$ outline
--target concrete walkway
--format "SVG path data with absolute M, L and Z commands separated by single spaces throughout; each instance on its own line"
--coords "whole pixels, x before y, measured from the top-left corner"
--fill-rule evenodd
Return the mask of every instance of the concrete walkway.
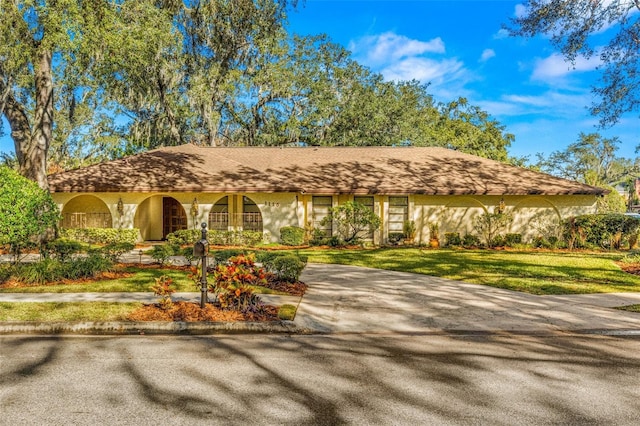
M 310 288 L 303 298 L 265 295 L 263 299 L 268 303 L 279 305 L 285 303 L 299 305 L 295 321 L 266 324 L 125 323 L 43 324 L 0 322 L 0 333 L 61 332 L 92 333 L 196 333 L 239 332 L 332 333 L 508 333 L 537 334 L 564 332 L 575 333 L 640 334 L 640 314 L 616 310 L 611 307 L 640 303 L 640 293 L 549 296 L 538 296 L 422 275 L 340 265 L 309 264 L 301 278 Z M 112 293 L 48 294 L 0 293 L 0 301 L 138 301 L 148 303 L 156 301 L 157 297 L 150 293 Z M 200 293 L 175 293 L 174 300 L 199 301 Z

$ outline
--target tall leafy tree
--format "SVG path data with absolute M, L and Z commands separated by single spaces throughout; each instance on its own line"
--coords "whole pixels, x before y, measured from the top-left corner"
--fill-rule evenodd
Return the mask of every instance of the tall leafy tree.
M 143 16 L 158 9 L 150 1 L 66 0 L 49 1 L 39 0 L 0 0 L 0 111 L 6 118 L 10 127 L 20 171 L 25 176 L 35 181 L 43 188 L 47 187 L 47 160 L 55 132 L 59 131 L 58 148 L 63 156 L 68 154 L 64 145 L 71 134 L 83 126 L 96 124 L 87 106 L 95 111 L 101 109 L 106 82 L 118 81 L 120 77 L 117 72 L 106 75 L 102 66 L 112 60 L 115 53 L 124 50 L 135 52 L 140 45 L 148 40 L 146 32 L 134 30 L 138 22 L 149 22 Z M 66 114 L 66 123 L 56 128 L 55 107 Z
M 601 81 L 593 90 L 601 99 L 591 107 L 592 114 L 600 116 L 602 126 L 616 123 L 624 112 L 638 112 L 640 108 L 640 12 L 640 1 L 632 0 L 524 0 L 525 13 L 513 20 L 512 35 L 531 37 L 541 34 L 549 35 L 554 46 L 559 49 L 566 59 L 573 62 L 581 55 L 587 58 L 597 55 L 603 63 Z M 598 44 L 594 45 L 592 36 L 598 35 Z M 602 46 L 602 37 L 608 37 Z
M 637 158 L 633 161 L 627 158 L 616 156 L 620 142 L 618 138 L 605 138 L 597 133 L 587 134 L 581 133 L 578 141 L 570 145 L 563 151 L 555 151 L 546 158 L 540 155 L 537 166 L 544 172 L 592 185 L 606 188 L 611 191 L 607 197 L 598 200 L 599 211 L 624 211 L 626 206 L 623 197 L 619 195 L 615 188 L 620 185 L 624 187 L 630 195 L 635 192 L 635 179 L 640 173 L 640 162 Z M 629 196 L 629 203 L 633 202 Z

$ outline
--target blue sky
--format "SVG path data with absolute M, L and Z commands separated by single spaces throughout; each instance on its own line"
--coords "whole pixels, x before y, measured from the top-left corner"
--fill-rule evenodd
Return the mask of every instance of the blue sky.
M 546 38 L 525 39 L 509 37 L 500 27 L 521 10 L 521 2 L 508 0 L 425 0 L 403 1 L 368 0 L 305 0 L 289 15 L 289 31 L 301 34 L 327 33 L 332 40 L 348 48 L 359 62 L 382 74 L 389 80 L 405 80 L 416 79 L 430 84 L 429 91 L 439 101 L 447 102 L 463 95 L 473 104 L 480 106 L 507 127 L 506 131 L 514 134 L 516 138 L 509 151 L 513 156 L 529 156 L 533 161 L 537 152 L 548 154 L 576 141 L 580 132 L 590 133 L 597 131 L 608 137 L 618 136 L 622 143 L 618 155 L 630 158 L 636 157 L 635 147 L 640 144 L 640 121 L 637 114 L 628 114 L 615 127 L 605 130 L 595 129 L 598 119 L 589 115 L 587 108 L 593 101 L 590 88 L 597 78 L 597 59 L 579 59 L 574 69 L 559 56 Z M 13 142 L 6 136 L 0 139 L 0 151 L 13 151 Z
M 559 56 L 546 38 L 525 39 L 509 37 L 501 27 L 522 10 L 521 2 L 508 0 L 416 0 L 412 1 L 356 0 L 307 0 L 289 16 L 290 31 L 302 34 L 326 33 L 336 42 L 348 48 L 359 62 L 382 74 L 389 80 L 418 80 L 431 83 L 429 91 L 437 100 L 447 102 L 464 95 L 473 104 L 481 107 L 503 124 L 517 137 L 508 152 L 515 156 L 529 156 L 533 161 L 537 152 L 548 154 L 578 140 L 579 132 L 591 133 L 597 131 L 608 137 L 618 136 L 621 141 L 619 156 L 635 158 L 635 147 L 640 144 L 640 121 L 637 114 L 628 114 L 613 128 L 601 131 L 594 127 L 599 121 L 586 110 L 594 101 L 590 88 L 597 78 L 597 59 L 577 61 L 574 69 Z

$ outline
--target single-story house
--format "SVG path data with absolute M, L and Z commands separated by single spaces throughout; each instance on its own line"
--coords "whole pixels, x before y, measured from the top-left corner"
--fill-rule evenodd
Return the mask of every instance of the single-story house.
M 139 229 L 141 240 L 160 240 L 175 230 L 198 227 L 204 221 L 214 230 L 256 230 L 264 233 L 266 241 L 277 242 L 283 226 L 321 226 L 320 222 L 329 212 L 329 208 L 351 200 L 367 205 L 381 217 L 381 224 L 371 237 L 375 243 L 386 243 L 392 233 L 402 232 L 404 221 L 413 220 L 416 226 L 415 243 L 429 241 L 429 223 L 438 223 L 441 236 L 446 232 L 473 233 L 473 217 L 500 206 L 513 213 L 514 219 L 509 232 L 522 234 L 525 239 L 536 235 L 538 228 L 574 215 L 595 212 L 596 198 L 606 194 L 607 190 L 443 148 L 422 147 L 203 147 L 188 144 L 162 148 L 135 155 L 49 176 L 50 190 L 63 215 L 63 227 L 106 227 Z M 329 235 L 336 230 L 329 224 L 324 230 Z

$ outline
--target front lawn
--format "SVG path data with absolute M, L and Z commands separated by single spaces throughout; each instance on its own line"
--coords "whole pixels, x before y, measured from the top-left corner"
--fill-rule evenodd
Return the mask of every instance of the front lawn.
M 320 250 L 300 250 L 301 254 L 307 255 L 309 262 L 342 264 L 416 273 L 525 292 L 535 294 L 571 294 L 625 292 L 640 292 L 640 276 L 625 273 L 615 262 L 624 256 L 624 253 L 563 252 L 447 249 L 429 250 L 414 248 L 383 248 L 370 250 L 340 250 L 336 249 Z

